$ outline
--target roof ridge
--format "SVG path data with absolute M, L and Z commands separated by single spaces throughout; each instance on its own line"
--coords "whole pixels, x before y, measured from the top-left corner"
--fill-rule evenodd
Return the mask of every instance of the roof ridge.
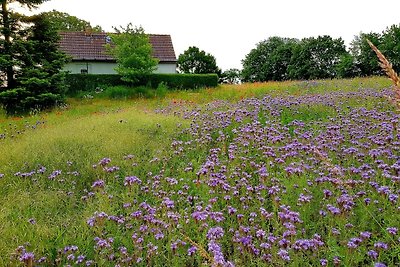
M 104 32 L 92 32 L 77 31 L 73 32 L 60 32 L 61 39 L 59 40 L 60 48 L 67 54 L 72 56 L 73 60 L 110 60 L 114 57 L 108 55 L 105 48 L 106 38 L 110 33 Z M 171 35 L 167 34 L 148 34 L 150 38 L 150 42 L 153 48 L 153 56 L 163 62 L 176 62 L 176 56 L 173 45 Z
M 62 31 L 58 33 L 60 34 L 64 34 L 68 35 L 73 34 L 89 34 L 93 35 L 95 34 L 100 35 L 111 34 L 115 34 L 117 33 L 109 32 L 93 32 L 77 31 Z M 169 34 L 155 34 L 151 33 L 147 35 L 154 36 L 172 36 Z

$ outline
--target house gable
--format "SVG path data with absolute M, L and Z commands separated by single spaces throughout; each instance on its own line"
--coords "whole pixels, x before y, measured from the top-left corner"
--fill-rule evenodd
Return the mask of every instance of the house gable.
M 115 73 L 114 69 L 116 65 L 116 59 L 106 51 L 106 44 L 110 42 L 109 34 L 105 33 L 70 32 L 69 32 L 60 32 L 60 49 L 73 59 L 64 69 L 73 73 L 79 73 L 110 74 Z M 149 36 L 149 40 L 152 47 L 152 55 L 159 60 L 156 73 L 176 73 L 176 63 L 177 61 L 173 46 L 172 40 L 170 35 L 157 35 L 151 34 Z

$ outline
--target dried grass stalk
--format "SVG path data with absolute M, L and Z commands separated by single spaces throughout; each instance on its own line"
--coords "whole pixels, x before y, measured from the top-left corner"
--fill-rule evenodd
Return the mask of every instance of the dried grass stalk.
M 379 60 L 379 64 L 381 68 L 385 71 L 386 74 L 393 83 L 394 85 L 394 99 L 391 99 L 400 110 L 400 79 L 398 75 L 394 69 L 393 69 L 392 65 L 383 54 L 371 41 L 367 39 L 368 44 L 369 44 L 372 49 L 376 54 Z
M 185 240 L 189 242 L 190 244 L 194 246 L 198 249 L 201 256 L 202 257 L 206 259 L 210 262 L 214 262 L 213 256 L 212 258 L 209 253 L 203 247 L 192 240 L 187 236 L 181 233 L 181 234 Z

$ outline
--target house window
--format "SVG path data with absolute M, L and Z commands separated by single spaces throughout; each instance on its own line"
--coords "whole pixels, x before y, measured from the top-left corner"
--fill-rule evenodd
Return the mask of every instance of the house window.
M 81 69 L 81 74 L 88 74 L 88 70 L 86 69 Z

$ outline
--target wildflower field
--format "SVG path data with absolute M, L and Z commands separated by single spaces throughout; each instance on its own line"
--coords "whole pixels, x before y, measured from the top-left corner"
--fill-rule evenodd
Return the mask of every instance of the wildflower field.
M 96 99 L 70 100 L 68 105 L 50 113 L 35 114 L 24 118 L 10 118 L 0 115 L 0 266 L 400 266 L 400 116 L 388 99 L 392 92 L 389 79 L 378 77 L 347 80 L 331 80 L 234 85 L 224 85 L 217 88 L 183 92 L 172 91 L 163 98 L 114 100 Z

